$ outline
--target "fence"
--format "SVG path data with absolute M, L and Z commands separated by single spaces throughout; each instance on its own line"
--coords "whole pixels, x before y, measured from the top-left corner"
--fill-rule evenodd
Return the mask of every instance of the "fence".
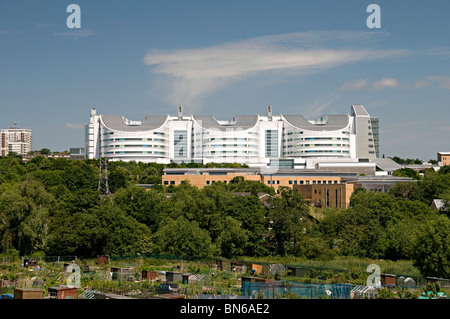
M 338 299 L 350 299 L 350 293 L 354 285 L 348 284 L 325 284 L 303 283 L 282 281 L 260 282 L 248 282 L 242 281 L 242 295 L 251 297 L 255 299 L 264 299 L 293 298 L 293 297 L 309 299 L 325 298 Z

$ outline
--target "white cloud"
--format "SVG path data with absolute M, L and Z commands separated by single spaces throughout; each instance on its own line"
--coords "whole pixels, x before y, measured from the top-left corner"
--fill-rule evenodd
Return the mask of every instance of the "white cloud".
M 430 82 L 429 82 L 425 80 L 419 80 L 415 82 L 415 88 L 419 88 L 418 89 L 430 86 L 431 85 Z
M 276 75 L 288 76 L 295 75 L 302 75 L 339 66 L 348 63 L 373 60 L 398 56 L 404 52 L 400 50 L 376 50 L 363 45 L 362 48 L 350 47 L 348 43 L 356 43 L 361 44 L 365 39 L 370 40 L 372 36 L 368 33 L 358 32 L 305 32 L 262 37 L 198 49 L 184 49 L 164 51 L 153 51 L 145 55 L 144 63 L 151 67 L 151 73 L 159 75 L 159 80 L 164 80 L 166 88 L 170 90 L 167 96 L 168 102 L 174 105 L 182 104 L 191 112 L 198 111 L 204 98 L 234 81 L 258 75 L 264 75 L 268 77 Z M 326 47 L 333 42 L 333 48 Z
M 367 86 L 367 80 L 361 79 L 356 79 L 356 80 L 345 82 L 343 86 L 342 85 L 342 89 L 347 90 L 354 90 L 361 89 Z
M 65 126 L 66 128 L 71 129 L 80 130 L 84 129 L 84 125 L 83 124 L 75 123 L 66 123 Z
M 394 88 L 399 87 L 399 84 L 397 79 L 393 78 L 384 78 L 374 83 L 373 84 L 373 88 L 375 89 L 390 88 Z
M 425 78 L 425 81 L 429 81 L 433 82 L 438 83 L 438 85 L 445 89 L 449 89 L 450 91 L 450 77 L 448 76 L 429 76 Z
M 75 39 L 88 37 L 94 35 L 94 33 L 93 31 L 89 29 L 82 28 L 80 29 L 72 29 L 68 31 L 64 32 L 55 33 L 55 35 L 60 36 L 75 38 Z

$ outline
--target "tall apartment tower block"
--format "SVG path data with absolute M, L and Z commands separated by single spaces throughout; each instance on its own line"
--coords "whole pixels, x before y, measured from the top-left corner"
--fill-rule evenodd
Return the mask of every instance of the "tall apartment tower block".
M 22 129 L 17 127 L 17 122 L 15 122 L 13 127 L 8 129 L 1 129 L 0 144 L 1 156 L 6 156 L 10 153 L 15 153 L 19 155 L 25 155 L 32 150 L 32 131 L 29 129 Z

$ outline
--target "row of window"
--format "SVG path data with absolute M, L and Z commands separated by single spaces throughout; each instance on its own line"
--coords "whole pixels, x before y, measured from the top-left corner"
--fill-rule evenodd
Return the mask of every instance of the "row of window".
M 241 144 L 213 144 L 209 145 L 202 145 L 203 148 L 207 148 L 224 147 L 249 147 L 254 148 L 258 147 L 257 145 Z
M 305 141 L 314 140 L 340 140 L 349 141 L 349 138 L 343 137 L 309 137 L 307 138 L 297 138 L 283 139 L 283 142 L 300 141 L 302 141 L 307 140 Z
M 310 184 L 310 182 L 309 180 L 304 181 L 302 180 L 299 181 L 295 180 L 290 180 L 288 181 L 289 185 L 297 185 L 298 183 L 301 185 L 306 184 Z M 325 181 L 317 180 L 319 181 L 314 180 L 312 182 L 311 180 L 311 184 L 338 184 L 338 181 Z M 269 180 L 268 179 L 267 184 L 272 185 L 270 184 L 274 185 L 276 184 L 278 185 L 280 184 L 280 180 Z
M 301 152 L 299 153 L 344 153 L 346 154 L 350 152 L 346 150 L 306 150 L 304 151 L 299 151 L 295 153 Z
M 204 155 L 213 154 L 255 154 L 255 155 L 259 153 L 256 151 L 206 151 L 204 152 L 196 152 L 196 154 L 206 154 Z
M 167 141 L 166 139 L 154 138 L 156 139 L 148 138 L 111 138 L 107 139 L 103 139 L 103 141 L 154 141 L 163 142 Z
M 104 148 L 108 148 L 121 147 L 147 147 L 160 148 L 164 148 L 165 150 L 166 146 L 164 145 L 105 145 Z
M 299 134 L 303 134 L 303 132 L 301 131 L 295 131 L 297 132 L 293 132 L 283 133 L 283 135 L 290 135 Z M 346 131 L 342 131 L 342 134 L 350 134 L 350 132 Z
M 165 136 L 166 134 L 162 132 L 153 132 L 154 135 L 158 135 Z M 103 135 L 112 135 L 115 133 L 113 132 L 104 132 Z
M 213 137 L 211 138 L 203 140 L 206 141 L 239 141 L 256 141 L 256 139 L 254 138 L 243 138 L 245 137 L 239 138 L 217 138 Z
M 111 152 L 106 152 L 106 154 L 153 154 L 162 155 L 166 155 L 166 152 L 154 151 L 109 151 Z
M 198 132 L 194 134 L 197 135 L 209 135 L 210 133 L 212 134 L 216 134 L 217 132 L 218 131 L 213 132 L 203 131 L 202 132 Z M 258 132 L 253 132 L 249 131 L 251 132 L 245 132 L 246 134 L 253 135 L 258 135 Z M 243 130 L 234 130 L 237 132 L 241 132 Z M 230 131 L 233 132 L 233 130 Z
M 350 145 L 348 144 L 297 144 L 293 145 L 284 145 L 283 148 L 301 147 L 325 147 L 329 146 L 338 147 L 350 147 Z

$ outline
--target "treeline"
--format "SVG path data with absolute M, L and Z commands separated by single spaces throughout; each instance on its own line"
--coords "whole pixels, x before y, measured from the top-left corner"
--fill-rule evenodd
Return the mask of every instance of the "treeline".
M 2 253 L 26 255 L 38 252 L 48 255 L 74 255 L 82 257 L 92 257 L 102 254 L 112 255 L 163 254 L 200 257 L 221 256 L 228 258 L 243 256 L 296 256 L 312 259 L 331 259 L 341 256 L 354 256 L 373 259 L 414 260 L 415 265 L 427 276 L 450 277 L 450 224 L 448 209 L 437 210 L 429 208 L 434 198 L 441 198 L 447 206 L 450 201 L 450 166 L 437 171 L 428 170 L 417 181 L 398 184 L 387 193 L 369 192 L 361 189 L 353 193 L 349 209 L 325 209 L 314 215 L 300 194 L 284 187 L 277 196 L 270 186 L 236 177 L 230 184 L 217 183 L 200 190 L 188 184 L 161 186 L 161 176 L 165 165 L 152 163 L 112 162 L 108 164 L 111 195 L 105 197 L 98 194 L 98 161 L 55 159 L 38 157 L 24 164 L 19 157 L 9 156 L 0 159 L 0 228 Z M 152 190 L 148 190 L 136 184 L 153 184 Z M 271 196 L 260 197 L 263 193 Z M 169 167 L 179 167 L 176 163 Z

